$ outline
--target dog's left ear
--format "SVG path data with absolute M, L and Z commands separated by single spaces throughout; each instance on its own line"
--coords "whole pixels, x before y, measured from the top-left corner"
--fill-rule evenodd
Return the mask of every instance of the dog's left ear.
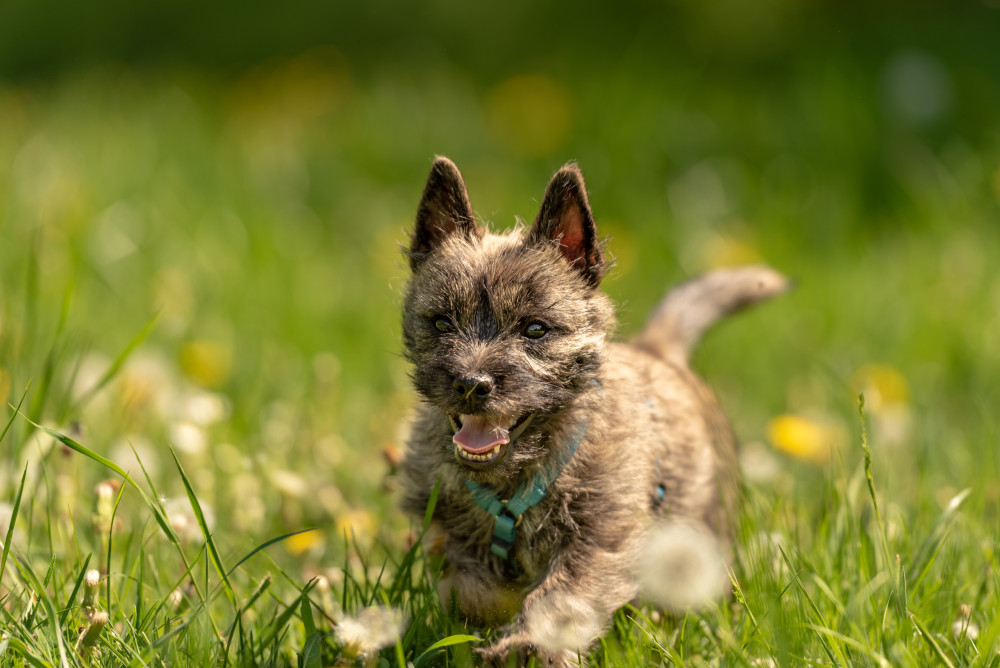
M 562 256 L 595 287 L 599 284 L 606 270 L 606 265 L 597 235 L 596 225 L 588 200 L 582 173 L 575 163 L 567 163 L 550 179 L 538 216 L 528 234 L 530 240 L 537 243 L 557 243 Z

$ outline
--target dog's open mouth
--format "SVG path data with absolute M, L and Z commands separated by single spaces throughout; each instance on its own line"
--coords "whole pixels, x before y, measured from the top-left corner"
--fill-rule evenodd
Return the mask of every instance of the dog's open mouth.
M 501 459 L 513 441 L 524 431 L 534 414 L 528 413 L 514 419 L 492 418 L 470 415 L 451 415 L 450 419 L 455 433 L 453 439 L 455 449 L 456 459 L 462 463 L 474 466 L 485 466 L 493 464 Z

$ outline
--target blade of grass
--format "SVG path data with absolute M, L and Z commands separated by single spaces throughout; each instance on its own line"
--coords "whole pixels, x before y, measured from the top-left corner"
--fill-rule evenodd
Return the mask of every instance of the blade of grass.
M 439 476 L 434 488 L 429 499 L 425 513 L 423 525 L 423 531 L 426 532 L 430 525 L 436 505 L 442 482 L 442 478 Z
M 11 512 L 11 517 L 2 548 L 2 556 L 0 556 L 0 582 L 3 582 L 3 576 L 11 547 L 11 543 L 19 510 L 26 479 L 27 467 L 26 463 Z
M 5 646 L 20 655 L 23 660 L 29 664 L 38 668 L 52 668 L 52 664 L 33 654 L 28 648 L 23 641 L 16 637 L 11 636 L 4 639 Z M 0 650 L 0 658 L 3 658 L 5 651 Z
M 67 654 L 62 630 L 55 607 L 46 590 L 29 564 L 21 559 L 13 554 L 14 562 L 23 578 L 33 590 L 36 598 L 45 610 L 47 619 L 59 654 L 59 664 L 64 668 L 68 668 L 70 664 Z
M 31 385 L 30 381 L 25 389 L 19 402 L 16 407 L 9 404 L 8 405 L 14 410 L 10 417 L 0 435 L 0 443 L 6 435 L 11 425 L 18 415 Z
M 151 499 L 147 493 L 141 488 L 127 472 L 114 462 L 94 452 L 68 436 L 34 422 L 28 417 L 18 411 L 20 415 L 34 427 L 41 430 L 71 449 L 99 463 L 113 471 L 138 492 L 146 504 L 154 512 L 154 517 L 164 533 L 171 543 L 179 544 L 179 537 L 170 525 L 159 504 Z
M 274 544 L 296 535 L 317 530 L 314 528 L 307 528 L 285 534 L 269 540 L 253 549 L 243 557 L 227 572 L 227 576 L 231 575 L 235 570 L 252 557 L 259 552 Z
M 301 664 L 303 668 L 322 668 L 320 642 L 323 636 L 317 630 L 312 612 L 312 604 L 308 596 L 303 596 L 301 603 L 301 618 L 303 622 L 304 630 L 306 641 L 301 656 Z
M 287 624 L 294 615 L 301 601 L 307 596 L 309 591 L 315 586 L 315 580 L 308 582 L 304 588 L 300 590 L 300 594 L 275 620 L 270 630 L 263 640 L 263 645 L 269 645 L 275 642 L 284 629 Z
M 787 566 L 800 593 L 804 596 L 817 620 L 825 626 L 826 623 L 820 610 L 802 584 L 798 573 L 796 572 L 783 548 L 779 544 L 778 549 L 784 561 Z M 834 656 L 833 649 L 822 634 L 818 635 L 825 652 L 833 665 L 837 667 L 841 665 Z
M 172 447 L 170 451 L 185 488 L 191 506 L 208 548 L 210 559 L 223 583 L 228 597 L 233 605 L 234 611 L 238 611 L 239 607 L 236 596 L 216 545 L 208 526 L 199 501 L 183 468 Z
M 482 639 L 472 635 L 462 634 L 456 634 L 441 639 L 434 643 L 413 661 L 413 668 L 421 668 L 432 660 L 437 655 L 438 651 L 448 647 L 460 644 L 472 642 L 481 642 Z
M 33 422 L 19 410 L 17 414 L 37 428 L 48 434 L 71 449 L 103 465 L 118 474 L 128 484 L 139 493 L 145 504 L 153 512 L 154 518 L 167 538 L 177 549 L 179 555 L 187 571 L 191 571 L 191 566 L 181 546 L 179 537 L 169 522 L 165 512 L 159 502 L 151 498 L 135 481 L 128 473 L 117 464 L 98 454 L 69 437 L 42 425 Z M 195 589 L 203 606 L 206 602 L 203 594 L 195 579 L 191 579 Z M 209 619 L 217 637 L 221 637 L 221 633 L 213 616 L 209 615 Z
M 847 636 L 834 630 L 814 624 L 806 623 L 803 626 L 816 632 L 836 639 L 842 643 L 864 654 L 875 661 L 878 665 L 887 667 L 891 665 L 889 661 L 881 653 L 853 638 Z
M 160 315 L 158 311 L 132 339 L 113 361 L 104 374 L 95 385 L 86 391 L 73 403 L 66 409 L 60 417 L 60 422 L 64 421 L 67 416 L 76 412 L 85 405 L 118 374 L 124 364 L 138 346 L 142 344 L 153 330 Z
M 75 598 L 81 587 L 87 571 L 92 555 L 93 554 L 88 554 L 85 560 L 72 590 L 65 606 L 60 616 L 60 624 L 64 625 L 70 610 L 72 609 Z
M 954 665 L 945 653 L 943 649 L 926 627 L 912 612 L 908 612 L 909 617 L 931 650 L 942 662 L 942 664 L 948 668 L 954 668 Z
M 958 510 L 971 493 L 972 488 L 966 488 L 953 497 L 944 511 L 940 515 L 927 539 L 922 543 L 912 564 L 908 571 L 917 575 L 910 589 L 916 591 L 933 564 L 946 538 L 952 522 Z
M 60 314 L 55 333 L 53 343 L 46 356 L 41 379 L 38 389 L 29 409 L 29 413 L 36 420 L 40 419 L 48 399 L 54 373 L 64 345 L 59 345 L 68 317 L 72 291 L 72 283 L 68 283 L 64 291 Z M 25 437 L 30 435 L 30 430 Z
M 111 610 L 112 603 L 111 594 L 111 571 L 112 545 L 114 533 L 114 525 L 116 514 L 126 486 L 120 486 L 112 508 L 110 519 L 108 532 L 105 571 L 107 575 L 105 579 L 106 599 L 106 610 Z
M 892 559 L 884 524 L 882 520 L 877 501 L 872 472 L 871 461 L 871 450 L 868 437 L 868 428 L 864 395 L 858 394 L 858 407 L 861 424 L 861 443 L 864 455 L 864 466 L 867 483 L 872 501 L 886 569 L 891 573 L 892 595 L 897 615 L 902 619 L 907 609 L 905 579 L 901 571 L 901 561 Z
M 891 567 L 890 551 L 879 508 L 873 479 L 871 462 L 872 454 L 868 438 L 867 420 L 864 395 L 860 394 L 858 398 L 858 407 L 861 423 L 861 445 L 864 455 L 864 466 L 865 474 L 877 524 L 884 556 L 887 566 Z
M 270 588 L 271 580 L 271 575 L 267 574 L 261 580 L 244 605 L 240 609 L 232 624 L 227 632 L 227 636 L 231 638 L 234 630 L 240 617 L 248 611 L 253 606 L 263 593 Z

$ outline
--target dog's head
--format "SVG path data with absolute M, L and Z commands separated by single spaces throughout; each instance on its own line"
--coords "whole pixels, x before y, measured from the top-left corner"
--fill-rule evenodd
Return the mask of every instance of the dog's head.
M 543 427 L 581 392 L 589 390 L 600 364 L 604 341 L 614 319 L 610 301 L 599 289 L 606 265 L 580 171 L 575 165 L 564 166 L 550 181 L 537 218 L 531 228 L 494 236 L 476 222 L 462 177 L 452 161 L 438 157 L 430 173 L 420 206 L 409 252 L 412 275 L 405 301 L 403 331 L 406 357 L 415 365 L 411 376 L 420 395 L 451 420 L 454 442 L 441 444 L 472 477 L 482 480 L 509 478 L 528 461 L 545 454 L 539 439 Z

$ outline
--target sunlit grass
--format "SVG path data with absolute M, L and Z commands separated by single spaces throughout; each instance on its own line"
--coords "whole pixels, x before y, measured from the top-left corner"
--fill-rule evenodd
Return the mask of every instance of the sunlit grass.
M 593 651 L 593 665 L 998 665 L 1000 459 L 994 410 L 1000 366 L 1000 248 L 991 152 L 908 135 L 912 152 L 893 172 L 895 192 L 868 209 L 862 176 L 878 147 L 840 145 L 846 135 L 869 141 L 849 77 L 825 81 L 843 94 L 831 117 L 801 119 L 818 155 L 788 153 L 798 129 L 782 120 L 815 97 L 816 80 L 793 80 L 774 94 L 789 106 L 752 101 L 760 121 L 777 133 L 770 141 L 726 109 L 752 104 L 737 91 L 694 87 L 685 106 L 638 80 L 561 81 L 536 74 L 475 88 L 457 75 L 417 71 L 358 76 L 336 53 L 322 52 L 253 70 L 235 83 L 186 74 L 145 76 L 110 67 L 42 87 L 11 88 L 0 95 L 0 363 L 0 399 L 5 404 L 0 465 L 0 664 L 61 665 L 468 665 L 492 631 L 468 628 L 436 602 L 436 568 L 420 550 L 421 522 L 395 512 L 392 474 L 413 400 L 399 350 L 398 299 L 407 270 L 399 252 L 432 154 L 449 153 L 464 169 L 477 212 L 502 227 L 532 216 L 547 177 L 564 159 L 577 158 L 589 180 L 592 202 L 621 260 L 605 286 L 619 304 L 623 334 L 633 333 L 670 282 L 709 267 L 750 260 L 770 262 L 798 280 L 796 292 L 714 331 L 696 357 L 744 439 L 748 483 L 729 599 L 680 618 L 643 606 L 623 610 Z M 496 137 L 525 131 L 522 105 L 503 96 L 542 85 L 553 101 L 551 144 L 498 146 Z M 610 125 L 588 101 L 612 85 L 635 104 Z M 856 401 L 863 392 L 870 424 L 864 427 Z M 744 154 L 726 138 L 743 137 Z

